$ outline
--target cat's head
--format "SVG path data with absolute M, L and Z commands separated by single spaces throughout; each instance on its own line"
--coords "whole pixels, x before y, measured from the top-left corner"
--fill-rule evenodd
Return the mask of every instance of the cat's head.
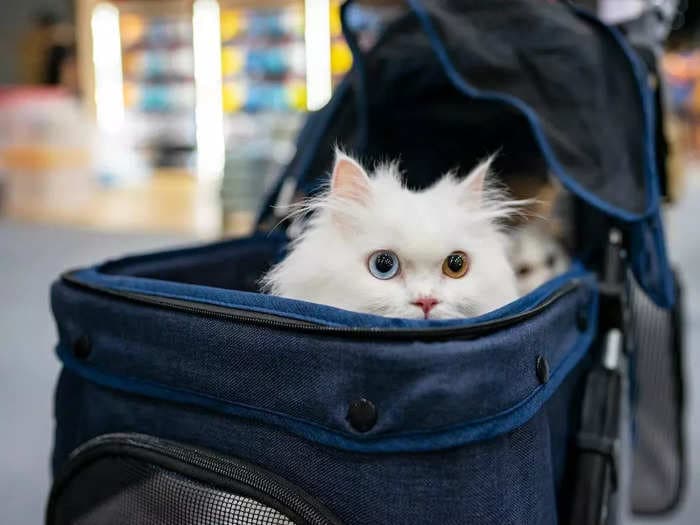
M 511 236 L 509 250 L 511 263 L 516 274 L 518 290 L 520 294 L 526 294 L 548 281 L 565 272 L 569 266 L 570 260 L 562 244 L 559 240 L 555 223 L 551 220 L 533 220 L 515 229 Z
M 494 309 L 516 299 L 515 278 L 506 256 L 506 240 L 500 230 L 500 222 L 517 208 L 517 203 L 506 200 L 490 179 L 490 159 L 476 167 L 466 178 L 459 180 L 454 174 L 448 174 L 423 191 L 412 191 L 404 186 L 397 164 L 379 165 L 370 176 L 353 158 L 338 152 L 328 191 L 308 204 L 314 213 L 304 231 L 292 244 L 289 255 L 263 279 L 267 290 L 277 295 L 326 304 L 350 310 L 393 317 L 442 319 L 475 316 Z

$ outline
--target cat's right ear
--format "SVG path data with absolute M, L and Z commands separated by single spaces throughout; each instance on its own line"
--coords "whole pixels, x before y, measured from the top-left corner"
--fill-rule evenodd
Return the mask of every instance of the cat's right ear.
M 336 197 L 355 201 L 363 203 L 368 199 L 370 192 L 370 181 L 368 175 L 359 163 L 339 150 L 336 150 L 335 158 L 335 162 L 331 178 L 331 194 Z
M 484 193 L 484 189 L 487 185 L 487 179 L 491 176 L 492 170 L 492 165 L 496 155 L 494 154 L 479 163 L 460 184 L 463 190 L 468 194 L 474 195 L 481 199 Z

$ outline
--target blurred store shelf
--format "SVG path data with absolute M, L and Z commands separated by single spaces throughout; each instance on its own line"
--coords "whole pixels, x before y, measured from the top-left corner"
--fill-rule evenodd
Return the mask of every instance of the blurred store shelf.
M 76 0 L 75 19 L 80 96 L 55 90 L 17 89 L 0 91 L 0 214 L 26 221 L 88 227 L 104 230 L 179 233 L 204 237 L 247 234 L 252 228 L 257 207 L 295 151 L 295 138 L 307 110 L 322 107 L 353 61 L 342 35 L 338 0 Z M 348 20 L 363 45 L 370 46 L 384 20 L 395 16 L 394 1 L 361 1 L 372 9 L 349 9 Z
M 185 170 L 158 170 L 150 179 L 127 186 L 110 188 L 96 187 L 86 196 L 68 205 L 61 201 L 60 195 L 37 191 L 23 198 L 15 198 L 0 209 L 4 216 L 25 221 L 85 227 L 113 231 L 180 233 L 206 238 L 216 237 L 222 233 L 220 210 L 217 185 L 199 182 Z M 230 226 L 230 233 L 245 233 L 250 222 L 249 218 L 241 217 Z
M 108 230 L 183 233 L 205 237 L 217 236 L 221 231 L 219 185 L 216 181 L 197 178 L 187 169 L 153 169 L 135 146 L 133 137 L 126 133 L 100 131 L 72 95 L 60 89 L 25 87 L 0 87 L 0 214 L 21 220 L 53 224 L 83 226 Z

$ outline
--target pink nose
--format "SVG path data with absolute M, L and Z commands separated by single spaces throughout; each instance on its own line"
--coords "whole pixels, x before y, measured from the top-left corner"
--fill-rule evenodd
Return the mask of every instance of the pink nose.
M 416 300 L 413 304 L 420 307 L 423 311 L 426 318 L 427 318 L 430 311 L 440 302 L 436 299 L 431 297 L 421 297 Z

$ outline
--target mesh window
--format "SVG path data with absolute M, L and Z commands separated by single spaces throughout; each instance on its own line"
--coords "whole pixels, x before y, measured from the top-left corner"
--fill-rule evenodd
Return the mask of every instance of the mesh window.
M 282 479 L 251 464 L 144 436 L 125 435 L 97 438 L 97 444 L 88 443 L 77 452 L 54 484 L 47 513 L 47 524 L 65 525 L 114 524 L 137 523 L 147 525 L 289 525 L 294 524 L 333 525 L 338 524 L 317 501 Z
M 187 524 L 264 525 L 286 525 L 294 523 L 281 513 L 250 498 L 209 487 L 168 470 L 130 458 L 110 457 L 97 461 L 86 467 L 62 497 L 66 503 L 60 523 L 73 523 L 77 525 L 140 523 L 146 525 Z
M 683 433 L 683 405 L 682 350 L 681 293 L 677 295 L 678 299 L 676 310 L 671 311 L 658 308 L 646 297 L 639 287 L 633 284 L 631 292 L 632 333 L 636 344 L 635 362 L 636 392 L 636 417 L 631 495 L 633 512 L 639 514 L 656 514 L 672 510 L 677 504 L 681 495 L 684 476 Z

